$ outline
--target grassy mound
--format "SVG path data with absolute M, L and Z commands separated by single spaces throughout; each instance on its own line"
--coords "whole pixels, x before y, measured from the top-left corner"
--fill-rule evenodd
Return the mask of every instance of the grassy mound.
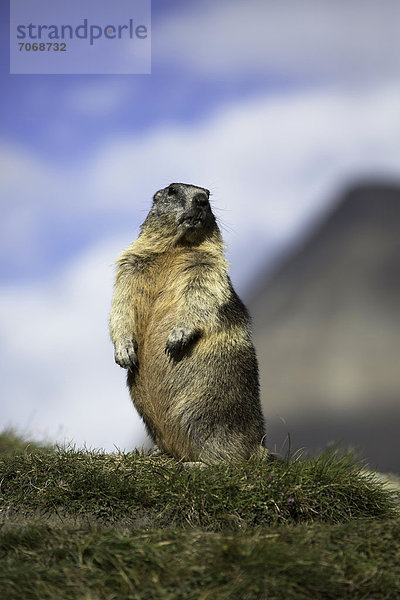
M 50 600 L 101 599 L 192 600 L 200 598 L 217 600 L 236 599 L 258 600 L 262 598 L 288 600 L 294 599 L 315 600 L 394 599 L 400 597 L 400 519 L 389 523 L 362 519 L 347 524 L 282 527 L 245 533 L 238 532 L 220 533 L 186 529 L 166 529 L 155 531 L 117 531 L 109 529 L 83 529 L 57 528 L 36 524 L 5 529 L 0 536 L 2 583 L 0 587 L 1 598 L 9 600 L 33 599 Z
M 271 463 L 254 460 L 235 465 L 220 465 L 205 470 L 185 471 L 179 463 L 166 457 L 149 457 L 140 453 L 107 455 L 98 452 L 41 448 L 16 439 L 17 451 L 10 451 L 11 442 L 0 455 L 0 598 L 5 599 L 71 600 L 77 598 L 96 600 L 208 598 L 213 599 L 394 598 L 400 595 L 400 519 L 397 507 L 398 497 L 365 472 L 350 455 L 328 452 L 315 459 Z

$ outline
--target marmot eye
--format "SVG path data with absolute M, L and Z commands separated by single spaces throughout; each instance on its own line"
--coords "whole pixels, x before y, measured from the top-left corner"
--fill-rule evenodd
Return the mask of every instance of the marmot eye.
M 170 196 L 175 195 L 178 191 L 178 189 L 176 185 L 175 184 L 171 184 L 168 188 L 168 196 Z

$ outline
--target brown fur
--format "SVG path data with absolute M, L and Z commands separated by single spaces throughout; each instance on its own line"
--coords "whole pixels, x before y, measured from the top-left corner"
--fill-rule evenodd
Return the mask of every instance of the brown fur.
M 233 289 L 228 274 L 228 266 L 223 253 L 223 241 L 208 201 L 208 190 L 185 184 L 172 184 L 154 196 L 154 202 L 137 240 L 119 257 L 110 323 L 110 334 L 115 347 L 115 362 L 128 369 L 128 385 L 133 403 L 142 417 L 150 435 L 161 450 L 181 460 L 213 463 L 225 459 L 244 459 L 259 452 L 264 435 L 264 424 L 260 405 L 257 361 L 251 338 L 247 311 Z

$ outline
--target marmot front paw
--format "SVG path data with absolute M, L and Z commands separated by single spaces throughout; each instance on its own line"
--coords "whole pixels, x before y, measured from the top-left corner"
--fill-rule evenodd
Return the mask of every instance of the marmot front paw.
M 165 349 L 165 353 L 170 355 L 171 357 L 175 358 L 179 357 L 182 352 L 184 348 L 193 338 L 193 331 L 187 328 L 179 327 L 175 327 L 170 334 L 167 340 Z
M 115 362 L 123 368 L 128 369 L 133 369 L 138 367 L 137 350 L 138 346 L 136 340 L 132 338 L 133 339 L 127 339 L 115 345 Z

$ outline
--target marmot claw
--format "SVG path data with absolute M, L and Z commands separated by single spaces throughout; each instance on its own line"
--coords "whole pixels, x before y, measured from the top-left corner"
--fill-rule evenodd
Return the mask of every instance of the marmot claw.
M 133 339 L 129 340 L 125 340 L 119 344 L 115 348 L 115 362 L 123 368 L 127 369 L 138 368 L 138 361 L 136 352 L 138 347 L 136 340 Z
M 185 328 L 179 327 L 175 327 L 170 334 L 167 341 L 165 349 L 165 353 L 173 357 L 178 357 L 181 353 L 184 348 L 188 343 L 191 339 L 193 334 L 191 330 Z

